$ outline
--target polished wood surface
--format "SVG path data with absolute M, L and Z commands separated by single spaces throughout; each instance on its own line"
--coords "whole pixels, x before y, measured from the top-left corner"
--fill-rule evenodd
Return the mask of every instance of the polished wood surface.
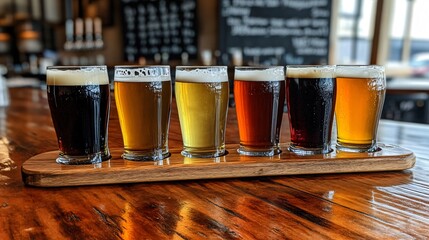
M 287 151 L 287 144 L 281 144 L 282 153 L 272 157 L 254 157 L 244 156 L 237 153 L 238 144 L 229 144 L 226 146 L 228 154 L 215 158 L 193 158 L 183 157 L 180 153 L 182 149 L 170 149 L 171 156 L 163 160 L 157 161 L 129 161 L 121 159 L 122 149 L 111 149 L 112 159 L 98 164 L 90 165 L 65 165 L 57 164 L 55 160 L 58 156 L 59 151 L 51 151 L 37 155 L 24 162 L 22 168 L 22 177 L 25 184 L 33 186 L 47 187 L 96 185 L 126 183 L 132 183 L 189 180 L 234 178 L 243 177 L 277 176 L 292 175 L 338 173 L 365 172 L 405 170 L 415 166 L 415 155 L 410 151 L 394 145 L 379 144 L 380 150 L 373 153 L 351 153 L 334 151 L 328 154 L 323 154 L 304 156 L 299 156 Z
M 38 154 L 57 149 L 56 137 L 50 117 L 45 92 L 37 89 L 19 88 L 10 90 L 11 104 L 8 108 L 0 108 L 0 239 L 427 239 L 429 222 L 429 126 L 383 121 L 380 126 L 382 142 L 396 144 L 412 150 L 417 156 L 416 164 L 411 170 L 386 172 L 334 174 L 209 180 L 164 182 L 75 187 L 41 188 L 25 186 L 21 178 L 21 168 L 24 161 Z M 109 147 L 122 148 L 122 140 L 115 105 L 112 104 L 109 132 Z M 173 107 L 169 142 L 170 148 L 180 148 L 182 144 L 176 109 Z M 238 141 L 237 126 L 234 109 L 229 109 L 226 143 L 235 145 Z M 289 141 L 287 117 L 284 117 L 281 142 Z

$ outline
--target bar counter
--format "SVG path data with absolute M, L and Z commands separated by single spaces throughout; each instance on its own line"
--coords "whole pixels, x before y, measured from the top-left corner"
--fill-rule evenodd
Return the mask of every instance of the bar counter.
M 10 106 L 0 110 L 0 239 L 425 239 L 429 238 L 429 125 L 382 121 L 380 128 L 380 138 L 383 142 L 400 145 L 414 152 L 417 157 L 416 165 L 411 170 L 386 172 L 243 178 L 90 186 L 45 188 L 25 186 L 21 178 L 21 166 L 26 160 L 35 155 L 57 149 L 56 138 L 48 107 L 45 90 L 34 88 L 14 88 L 10 90 L 11 101 Z M 109 128 L 109 148 L 119 148 L 123 146 L 115 104 L 112 98 Z M 169 140 L 170 149 L 182 147 L 181 134 L 176 107 L 173 100 Z M 226 138 L 227 144 L 239 143 L 237 123 L 234 108 L 229 108 Z M 281 142 L 289 142 L 288 116 L 284 114 L 282 127 Z

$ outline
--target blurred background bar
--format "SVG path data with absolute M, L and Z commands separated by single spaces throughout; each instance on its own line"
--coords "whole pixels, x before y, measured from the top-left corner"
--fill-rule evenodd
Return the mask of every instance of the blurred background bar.
M 429 65 L 429 33 L 427 29 L 429 1 L 425 0 L 335 0 L 301 1 L 165 0 L 142 1 L 136 0 L 1 0 L 0 5 L 0 64 L 8 69 L 2 74 L 12 87 L 27 82 L 32 84 L 36 81 L 44 82 L 46 65 L 92 65 L 107 64 L 110 70 L 116 64 L 168 64 L 174 67 L 178 65 L 225 65 L 229 66 L 246 65 L 331 64 L 376 64 L 385 65 L 388 79 L 388 91 L 383 118 L 424 123 L 429 123 L 428 111 Z M 20 84 L 9 83 L 17 80 Z

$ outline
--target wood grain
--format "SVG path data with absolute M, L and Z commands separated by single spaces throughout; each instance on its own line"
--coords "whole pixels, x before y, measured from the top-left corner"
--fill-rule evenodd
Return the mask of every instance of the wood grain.
M 23 181 L 21 169 L 25 161 L 32 157 L 58 148 L 46 98 L 46 90 L 26 88 L 10 89 L 11 105 L 0 110 L 0 239 L 156 239 L 359 239 L 428 239 L 429 207 L 429 125 L 405 124 L 400 122 L 382 121 L 379 126 L 384 130 L 378 134 L 385 144 L 395 144 L 408 149 L 416 154 L 416 165 L 409 170 L 356 173 L 295 175 L 270 177 L 237 178 L 99 185 L 93 186 L 42 188 L 26 186 Z M 123 143 L 114 98 L 112 101 L 109 128 L 109 146 L 113 149 L 123 149 Z M 182 148 L 182 141 L 176 106 L 173 100 L 169 140 L 170 149 L 176 150 Z M 227 145 L 239 143 L 235 108 L 229 108 L 226 138 Z M 289 141 L 288 116 L 284 113 L 280 139 L 283 144 Z
M 121 158 L 122 149 L 111 149 L 113 159 L 99 164 L 91 165 L 62 165 L 55 162 L 58 152 L 54 151 L 40 154 L 31 158 L 22 165 L 23 180 L 27 185 L 46 187 L 91 185 L 167 181 L 228 178 L 293 175 L 333 173 L 369 172 L 381 171 L 404 170 L 413 167 L 415 163 L 415 155 L 410 151 L 397 146 L 381 144 L 382 150 L 375 153 L 357 153 L 335 152 L 323 155 L 305 156 L 299 156 L 287 151 L 284 144 L 282 154 L 272 157 L 255 157 L 243 156 L 237 153 L 238 145 L 227 145 L 228 154 L 222 157 L 205 159 L 201 158 L 191 158 L 183 157 L 180 153 L 180 149 L 172 149 L 170 157 L 161 161 L 128 161 Z

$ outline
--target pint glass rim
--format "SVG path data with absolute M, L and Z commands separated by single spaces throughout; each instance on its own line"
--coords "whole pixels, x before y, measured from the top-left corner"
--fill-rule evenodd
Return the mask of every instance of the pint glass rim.
M 171 69 L 169 65 L 115 65 L 114 68 L 114 82 L 120 82 L 124 81 L 128 82 L 150 82 L 167 81 L 171 81 Z M 134 72 L 134 75 L 132 72 L 128 73 L 122 72 L 123 74 L 119 75 L 120 71 L 128 70 L 133 71 L 140 70 L 143 72 Z
M 234 70 L 244 70 L 248 71 L 257 70 L 274 69 L 285 69 L 285 66 L 278 65 L 276 66 L 234 66 Z
M 286 65 L 285 72 L 285 78 L 311 78 L 315 79 L 324 78 L 336 78 L 336 65 Z
M 289 68 L 331 68 L 335 69 L 338 65 L 286 65 L 286 69 Z
M 225 69 L 225 70 L 229 67 L 224 65 L 207 66 L 202 66 L 204 65 L 198 66 L 190 66 L 178 65 L 180 66 L 176 66 L 176 70 L 185 70 L 190 69 L 188 70 L 203 69 Z
M 219 82 L 229 82 L 228 70 L 228 66 L 177 66 L 175 72 L 175 82 L 186 82 L 203 83 L 212 82 L 210 83 Z
M 386 68 L 382 65 L 374 64 L 356 64 L 358 65 L 350 64 L 338 64 L 340 65 L 336 65 L 336 67 L 358 67 L 356 68 L 361 67 L 366 67 L 381 68 Z
M 90 65 L 86 66 L 72 65 L 60 65 L 56 66 L 47 66 L 46 70 L 48 71 L 51 70 L 60 70 L 64 71 L 69 70 L 78 70 L 91 69 L 95 69 L 106 70 L 107 72 L 107 66 L 105 65 Z
M 168 65 L 116 65 L 115 64 L 114 69 L 121 68 L 133 68 L 131 69 L 140 68 L 170 68 L 170 66 Z
M 246 81 L 267 82 L 272 82 L 285 81 L 285 66 L 238 66 L 234 68 L 234 81 Z
M 66 85 L 70 86 L 85 85 L 109 85 L 110 81 L 108 75 L 108 69 L 106 65 L 93 65 L 83 66 L 73 65 L 67 66 L 60 65 L 62 66 L 48 66 L 46 69 L 46 85 Z M 52 76 L 52 80 L 48 80 L 51 78 Z
M 373 78 L 386 79 L 385 72 L 385 67 L 382 65 L 337 65 L 335 72 L 337 77 L 344 77 L 359 78 L 357 79 L 364 78 Z

